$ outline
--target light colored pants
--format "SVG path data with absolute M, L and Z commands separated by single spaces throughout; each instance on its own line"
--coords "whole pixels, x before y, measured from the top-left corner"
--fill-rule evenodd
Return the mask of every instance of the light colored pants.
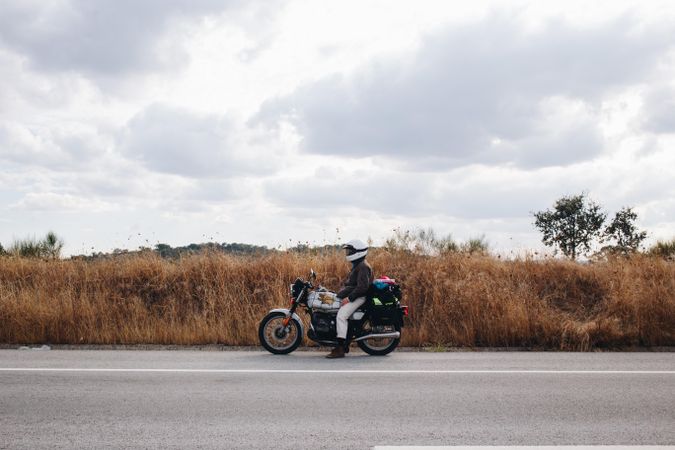
M 359 307 L 365 303 L 366 299 L 365 297 L 360 297 L 349 303 L 345 305 L 340 307 L 337 314 L 337 321 L 336 325 L 338 338 L 346 339 L 348 328 L 348 319 Z

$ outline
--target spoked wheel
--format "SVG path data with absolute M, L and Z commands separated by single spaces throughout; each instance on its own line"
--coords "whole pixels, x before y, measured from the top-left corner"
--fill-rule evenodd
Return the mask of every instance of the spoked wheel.
M 283 323 L 286 318 L 285 314 L 281 312 L 274 312 L 265 316 L 261 322 L 259 328 L 259 337 L 261 344 L 265 349 L 274 354 L 287 354 L 295 350 L 300 344 L 303 338 L 300 324 L 296 319 L 291 318 L 286 327 Z
M 365 352 L 371 355 L 378 356 L 383 356 L 393 351 L 400 344 L 400 338 L 373 338 L 357 341 L 358 346 Z M 363 324 L 363 330 L 366 334 L 371 333 L 386 333 L 390 332 L 401 331 L 400 325 L 379 325 L 373 326 L 369 321 Z

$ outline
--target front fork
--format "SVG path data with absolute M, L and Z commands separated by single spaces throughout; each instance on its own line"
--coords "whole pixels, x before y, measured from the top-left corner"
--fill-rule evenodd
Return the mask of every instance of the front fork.
M 296 300 L 291 298 L 291 302 L 288 315 L 283 321 L 284 330 L 288 332 L 290 331 L 289 326 L 289 324 L 297 308 L 298 304 Z

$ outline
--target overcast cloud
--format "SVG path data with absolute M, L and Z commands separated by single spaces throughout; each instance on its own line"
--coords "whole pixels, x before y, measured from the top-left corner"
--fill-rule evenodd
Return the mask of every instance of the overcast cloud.
M 603 141 L 599 126 L 602 103 L 608 95 L 630 86 L 647 81 L 665 54 L 673 49 L 675 34 L 672 27 L 641 29 L 639 20 L 626 17 L 589 29 L 556 22 L 539 31 L 527 31 L 512 17 L 497 15 L 477 23 L 441 31 L 425 37 L 419 51 L 409 59 L 375 61 L 352 77 L 331 76 L 303 87 L 290 96 L 270 101 L 263 105 L 259 118 L 270 125 L 289 116 L 304 138 L 303 150 L 311 153 L 362 156 L 382 155 L 419 162 L 427 157 L 434 165 L 457 166 L 475 162 L 487 164 L 514 164 L 527 167 L 563 165 L 594 158 L 603 150 Z M 656 110 L 656 124 L 665 118 Z
M 41 70 L 54 71 L 80 71 L 105 77 L 118 76 L 122 71 L 171 69 L 167 65 L 179 63 L 188 56 L 183 49 L 175 47 L 168 52 L 161 52 L 161 38 L 167 34 L 181 32 L 181 25 L 191 21 L 197 21 L 210 14 L 226 12 L 228 8 L 240 6 L 240 0 L 102 0 L 93 2 L 86 0 L 54 1 L 25 0 L 9 0 L 3 2 L 0 18 L 0 38 L 12 49 L 27 57 L 32 65 Z
M 130 120 L 123 137 L 121 147 L 130 158 L 135 158 L 151 170 L 189 176 L 231 176 L 236 170 L 236 165 L 230 158 L 235 152 L 230 141 L 233 126 L 224 118 L 194 115 L 182 110 L 156 104 L 147 108 Z
M 584 191 L 610 211 L 634 205 L 651 240 L 675 236 L 675 48 L 675 8 L 668 2 L 516 2 L 508 6 L 496 1 L 459 2 L 347 1 L 338 4 L 301 0 L 271 2 L 155 0 L 135 1 L 31 0 L 0 2 L 0 243 L 7 246 L 12 239 L 53 230 L 65 237 L 68 253 L 168 242 L 174 246 L 206 240 L 237 241 L 274 246 L 297 242 L 328 243 L 353 237 L 383 241 L 394 228 L 432 227 L 461 239 L 484 234 L 496 250 L 539 247 L 539 237 L 532 227 L 531 212 L 550 207 L 558 197 Z

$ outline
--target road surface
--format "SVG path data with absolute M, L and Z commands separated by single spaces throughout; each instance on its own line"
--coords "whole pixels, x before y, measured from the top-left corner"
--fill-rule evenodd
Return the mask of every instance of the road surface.
M 0 350 L 0 448 L 326 448 L 367 448 L 402 445 L 675 445 L 675 353 L 602 353 L 458 352 L 446 353 L 396 352 L 386 357 L 371 357 L 355 350 L 343 360 L 326 360 L 321 352 L 301 352 L 279 357 L 260 351 L 62 351 Z

